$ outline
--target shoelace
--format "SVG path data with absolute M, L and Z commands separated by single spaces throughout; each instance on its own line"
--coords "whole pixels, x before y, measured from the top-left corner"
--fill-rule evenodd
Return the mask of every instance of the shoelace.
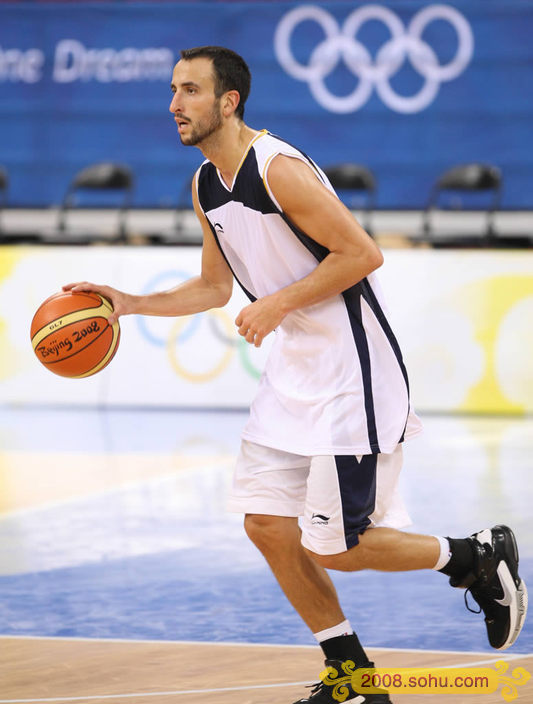
M 326 685 L 321 681 L 310 685 L 306 685 L 307 688 L 312 688 L 311 693 L 311 695 L 314 695 L 318 693 L 321 689 L 325 689 Z
M 471 591 L 470 587 L 465 590 L 464 596 L 464 600 L 466 608 L 472 613 L 478 614 L 482 612 L 482 608 L 478 601 L 475 602 L 478 604 L 479 609 L 477 610 L 473 608 L 471 608 L 468 602 L 468 594 L 472 592 Z M 472 594 L 472 598 L 474 598 L 475 600 L 475 598 Z
M 495 609 L 494 597 L 490 595 L 484 595 L 481 593 L 476 593 L 476 588 L 475 583 L 465 590 L 464 596 L 465 606 L 470 612 L 478 614 L 483 611 L 487 617 L 493 616 Z M 468 596 L 469 592 L 478 605 L 478 609 L 471 608 L 468 602 Z

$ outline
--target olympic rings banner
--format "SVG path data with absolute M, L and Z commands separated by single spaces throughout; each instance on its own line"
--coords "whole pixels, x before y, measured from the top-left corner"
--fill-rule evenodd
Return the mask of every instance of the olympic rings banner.
M 0 403 L 26 403 L 52 405 L 115 405 L 159 407 L 246 408 L 252 399 L 274 335 L 268 336 L 259 350 L 248 344 L 237 334 L 234 319 L 247 301 L 237 285 L 228 306 L 187 318 L 122 317 L 120 346 L 111 364 L 97 375 L 84 379 L 64 379 L 46 370 L 34 356 L 29 339 L 30 322 L 38 305 L 67 281 L 84 279 L 108 283 L 136 294 L 167 289 L 198 273 L 200 265 L 200 248 L 165 249 L 141 248 L 45 248 L 1 247 L 0 252 Z M 533 412 L 533 253 L 506 251 L 387 250 L 379 278 L 390 306 L 389 317 L 400 342 L 407 365 L 414 404 L 419 411 L 519 413 Z
M 253 75 L 252 93 L 246 108 L 246 120 L 255 128 L 267 128 L 308 152 L 322 167 L 347 161 L 364 164 L 374 171 L 379 208 L 423 208 L 432 186 L 445 169 L 462 162 L 488 162 L 502 169 L 504 187 L 501 207 L 533 209 L 533 91 L 529 90 L 533 60 L 533 3 L 522 0 L 464 0 L 460 1 L 400 0 L 317 2 L 273 2 L 160 2 L 0 3 L 0 164 L 9 170 L 9 203 L 22 206 L 59 203 L 76 172 L 90 163 L 109 160 L 126 163 L 133 169 L 137 183 L 133 205 L 172 207 L 202 158 L 198 150 L 182 147 L 168 111 L 170 74 L 181 48 L 206 44 L 228 45 L 248 59 Z M 486 201 L 472 201 L 473 207 L 484 207 Z

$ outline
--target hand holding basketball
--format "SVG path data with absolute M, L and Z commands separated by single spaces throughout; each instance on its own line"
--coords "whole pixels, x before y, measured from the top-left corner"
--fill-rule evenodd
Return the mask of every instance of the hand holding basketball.
M 93 292 L 101 295 L 111 303 L 113 312 L 109 316 L 108 321 L 110 325 L 115 324 L 120 316 L 132 312 L 128 303 L 131 296 L 109 286 L 100 285 L 85 281 L 66 284 L 62 287 L 62 291 L 75 293 L 86 292 Z

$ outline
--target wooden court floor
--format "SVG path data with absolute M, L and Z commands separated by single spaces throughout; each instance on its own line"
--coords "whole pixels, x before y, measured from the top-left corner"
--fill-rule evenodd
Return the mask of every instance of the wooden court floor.
M 186 702 L 197 704 L 290 704 L 306 694 L 305 684 L 316 681 L 323 666 L 319 649 L 314 647 L 246 645 L 173 642 L 95 640 L 16 637 L 0 637 L 0 704 L 51 702 L 87 702 L 91 704 L 180 704 Z M 508 676 L 519 666 L 533 673 L 533 656 L 508 653 L 475 653 L 369 649 L 369 654 L 380 667 L 490 667 L 497 661 L 505 660 L 509 663 Z M 428 700 L 464 704 L 495 704 L 507 701 L 501 689 L 491 694 L 469 692 L 465 694 L 438 693 L 394 694 L 394 704 L 423 704 Z M 523 686 L 515 687 L 513 701 L 522 704 L 533 704 L 533 678 Z

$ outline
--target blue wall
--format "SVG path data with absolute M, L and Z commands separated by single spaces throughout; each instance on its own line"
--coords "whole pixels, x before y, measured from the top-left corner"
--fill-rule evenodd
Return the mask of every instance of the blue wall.
M 253 72 L 253 87 L 246 111 L 247 122 L 256 129 L 265 127 L 299 146 L 323 166 L 348 159 L 371 166 L 379 183 L 378 206 L 388 208 L 423 207 L 433 181 L 443 169 L 458 162 L 488 161 L 501 167 L 504 178 L 504 208 L 533 208 L 533 4 L 519 0 L 470 0 L 445 4 L 454 13 L 451 19 L 436 19 L 422 26 L 421 41 L 416 40 L 421 11 L 436 4 L 417 0 L 388 0 L 379 2 L 381 19 L 366 21 L 350 36 L 344 21 L 356 10 L 352 23 L 362 18 L 366 2 L 314 2 L 331 40 L 323 45 L 324 30 L 310 18 L 295 25 L 289 40 L 290 51 L 300 66 L 308 65 L 313 52 L 317 65 L 314 93 L 301 68 L 298 78 L 273 46 L 280 23 L 299 3 L 280 2 L 182 3 L 0 3 L 0 161 L 10 172 L 10 203 L 29 205 L 59 203 L 71 178 L 80 168 L 95 161 L 115 160 L 129 164 L 137 175 L 135 206 L 170 206 L 176 203 L 180 189 L 203 158 L 198 150 L 181 146 L 168 110 L 170 73 L 181 48 L 210 43 L 229 46 L 245 56 Z M 348 96 L 358 88 L 353 105 L 335 105 L 335 96 Z M 397 96 L 416 96 L 422 89 L 422 104 L 403 103 Z M 458 69 L 441 70 L 459 53 Z M 403 60 L 402 47 L 413 50 L 412 60 Z M 428 84 L 415 67 L 430 73 Z M 318 95 L 321 74 L 326 97 Z M 334 50 L 341 45 L 344 49 L 344 62 Z M 397 41 L 386 46 L 393 29 Z M 339 40 L 343 26 L 347 35 Z

